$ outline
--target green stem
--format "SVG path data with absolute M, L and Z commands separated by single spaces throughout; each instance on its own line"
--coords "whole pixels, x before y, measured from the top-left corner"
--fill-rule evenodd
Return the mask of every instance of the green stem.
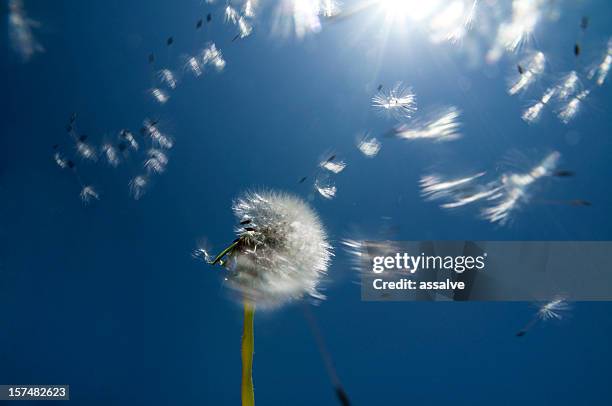
M 232 251 L 238 244 L 241 240 L 237 240 L 234 242 L 215 257 L 215 259 L 209 264 L 214 265 L 218 263 L 218 262 L 222 260 L 222 258 Z
M 253 322 L 255 309 L 253 305 L 246 301 L 244 303 L 244 323 L 241 348 L 242 368 L 241 394 L 242 402 L 242 406 L 255 406 L 252 376 L 252 370 L 254 346 L 254 335 Z

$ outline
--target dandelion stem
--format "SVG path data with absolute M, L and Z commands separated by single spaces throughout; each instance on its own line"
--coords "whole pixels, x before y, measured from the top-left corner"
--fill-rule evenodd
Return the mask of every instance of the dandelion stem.
M 244 323 L 241 348 L 242 368 L 241 394 L 242 402 L 242 406 L 255 406 L 252 376 L 252 369 L 254 346 L 254 336 L 253 321 L 255 309 L 254 305 L 246 301 L 244 303 Z
M 218 254 L 210 264 L 213 265 L 217 264 L 219 262 L 229 253 L 237 246 L 240 241 L 241 240 L 236 240 L 228 247 Z

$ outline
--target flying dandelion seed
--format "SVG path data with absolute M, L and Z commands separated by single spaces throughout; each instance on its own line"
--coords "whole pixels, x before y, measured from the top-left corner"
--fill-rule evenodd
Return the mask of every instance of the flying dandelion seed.
M 149 173 L 162 173 L 165 171 L 168 161 L 166 154 L 162 151 L 158 149 L 150 149 L 147 151 L 148 159 L 145 161 L 144 166 Z
M 477 0 L 456 0 L 451 2 L 443 9 L 432 16 L 429 28 L 431 31 L 430 38 L 435 44 L 443 41 L 448 41 L 454 44 L 462 40 L 472 27 L 473 20 L 475 15 L 478 2 Z
M 85 159 L 93 161 L 97 161 L 97 157 L 96 150 L 86 142 L 79 139 L 76 141 L 76 145 L 77 153 L 84 159 Z
M 606 79 L 610 70 L 612 63 L 612 37 L 608 41 L 607 48 L 606 52 L 600 64 L 590 70 L 587 76 L 589 80 L 596 78 L 596 82 L 598 86 L 602 86 Z
M 238 33 L 239 38 L 244 38 L 248 36 L 252 33 L 253 29 L 252 25 L 247 21 L 245 17 L 241 16 L 238 20 L 239 35 Z
M 440 207 L 446 209 L 453 209 L 477 202 L 484 199 L 491 199 L 498 195 L 502 189 L 502 188 L 493 184 L 482 186 L 477 186 L 472 190 L 458 192 L 454 197 L 454 201 L 447 203 L 441 204 Z
M 225 22 L 228 23 L 236 24 L 240 16 L 239 12 L 230 5 L 228 4 L 225 8 L 224 14 Z
M 99 195 L 95 189 L 91 185 L 87 185 L 82 188 L 82 189 L 80 193 L 80 197 L 83 203 L 86 205 L 93 201 L 94 200 L 99 200 Z
M 199 62 L 198 61 L 195 57 L 188 57 L 186 60 L 185 65 L 185 69 L 190 71 L 197 77 L 201 76 L 203 72 Z
M 509 95 L 514 95 L 520 92 L 527 90 L 536 79 L 540 75 L 544 72 L 546 58 L 542 52 L 537 52 L 526 60 L 522 61 L 518 66 L 524 67 L 516 80 L 515 79 L 508 90 Z
M 522 337 L 536 325 L 540 321 L 545 321 L 554 319 L 559 320 L 563 318 L 565 313 L 569 311 L 570 307 L 564 298 L 558 297 L 541 305 L 533 319 L 524 327 L 516 333 L 516 337 Z
M 381 143 L 374 137 L 370 138 L 367 134 L 358 141 L 357 146 L 358 148 L 366 157 L 371 158 L 375 157 L 379 152 L 381 148 Z
M 68 160 L 64 158 L 60 152 L 55 152 L 53 157 L 56 164 L 62 169 L 64 169 L 68 167 Z
M 337 174 L 341 172 L 345 169 L 346 165 L 347 164 L 343 161 L 327 160 L 326 161 L 320 162 L 319 166 L 322 168 L 327 170 L 335 174 Z
M 168 86 L 171 89 L 176 89 L 178 81 L 177 80 L 175 75 L 171 70 L 167 69 L 163 69 L 158 72 L 158 76 L 161 82 Z
M 298 39 L 303 39 L 306 35 L 319 33 L 322 27 L 320 17 L 321 13 L 320 0 L 280 0 L 274 12 L 274 18 L 272 28 L 273 33 L 283 37 L 288 37 L 293 34 Z
M 423 176 L 420 181 L 421 195 L 429 200 L 439 199 L 446 196 L 451 192 L 461 187 L 464 187 L 479 178 L 485 175 L 485 172 L 481 172 L 471 176 L 446 181 L 435 175 Z
M 135 150 L 135 151 L 139 149 L 139 145 L 134 136 L 129 130 L 121 130 L 119 133 L 119 137 L 127 142 L 131 149 Z
M 166 92 L 161 89 L 157 88 L 154 88 L 150 90 L 151 97 L 152 96 L 159 104 L 164 104 L 168 101 L 169 97 L 169 96 Z
M 32 29 L 41 26 L 38 22 L 31 19 L 27 16 L 21 0 L 9 0 L 9 15 L 8 19 L 9 31 L 9 37 L 13 48 L 21 57 L 24 62 L 29 61 L 35 54 L 44 52 L 44 48 L 37 41 L 33 34 Z
M 244 4 L 242 9 L 242 13 L 245 17 L 250 18 L 255 18 L 256 14 L 255 10 L 257 6 L 257 0 L 247 0 Z
M 459 130 L 460 126 L 459 119 L 462 111 L 453 106 L 446 109 L 434 118 L 423 123 L 418 123 L 412 127 L 405 124 L 399 126 L 392 131 L 396 137 L 408 140 L 421 139 L 426 139 L 433 140 L 438 142 L 455 140 L 461 137 Z
M 558 118 L 565 124 L 567 124 L 572 120 L 573 120 L 578 113 L 581 107 L 582 103 L 589 94 L 591 92 L 588 90 L 584 90 L 568 101 L 561 109 L 558 114 Z
M 555 93 L 558 99 L 562 101 L 567 99 L 570 96 L 576 92 L 580 83 L 578 75 L 575 71 L 572 71 L 564 77 L 558 84 L 555 89 Z
M 487 55 L 487 61 L 493 63 L 498 61 L 505 51 L 514 52 L 518 50 L 531 36 L 540 21 L 542 13 L 542 8 L 546 6 L 547 0 L 514 0 L 512 3 L 512 15 L 511 20 L 500 24 L 494 43 Z
M 372 98 L 372 106 L 379 112 L 398 120 L 402 120 L 411 117 L 413 113 L 417 110 L 416 105 L 416 95 L 413 93 L 411 88 L 405 86 L 399 81 L 388 93 L 381 90 Z
M 542 96 L 540 100 L 525 110 L 522 115 L 522 119 L 528 123 L 534 123 L 538 121 L 545 106 L 549 103 L 550 99 L 554 96 L 555 92 L 555 88 L 548 88 Z
M 148 185 L 148 180 L 146 176 L 139 175 L 132 179 L 129 183 L 130 194 L 135 200 L 139 200 L 145 193 Z
M 321 176 L 315 179 L 314 185 L 314 189 L 325 199 L 330 200 L 334 198 L 337 192 L 337 188 L 328 177 Z
M 513 173 L 503 174 L 499 182 L 500 191 L 489 198 L 489 200 L 498 202 L 494 205 L 483 209 L 481 213 L 483 217 L 493 223 L 498 223 L 503 226 L 509 221 L 511 214 L 517 210 L 523 204 L 529 201 L 530 197 L 530 191 L 535 183 L 542 178 L 553 175 L 560 159 L 560 154 L 555 151 L 546 156 L 539 164 L 534 167 L 527 173 Z
M 321 0 L 320 9 L 320 15 L 326 18 L 331 18 L 335 17 L 340 14 L 342 5 L 339 1 L 333 0 Z
M 108 143 L 107 143 L 103 145 L 101 149 L 104 154 L 109 165 L 113 167 L 117 167 L 118 166 L 120 162 L 119 157 L 115 148 L 115 147 Z
M 218 49 L 216 47 L 214 43 L 209 43 L 203 51 L 202 54 L 202 60 L 204 65 L 212 65 L 217 71 L 221 71 L 225 68 L 226 62 L 223 58 L 222 52 Z
M 146 118 L 143 123 L 143 127 L 148 134 L 151 138 L 154 144 L 162 148 L 167 149 L 171 149 L 174 144 L 172 139 L 168 136 L 162 133 L 154 122 Z

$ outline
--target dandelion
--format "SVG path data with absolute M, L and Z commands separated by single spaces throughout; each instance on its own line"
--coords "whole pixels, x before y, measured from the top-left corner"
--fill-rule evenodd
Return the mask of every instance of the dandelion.
M 570 306 L 563 297 L 556 297 L 556 298 L 539 306 L 539 308 L 537 312 L 530 322 L 524 327 L 516 333 L 516 337 L 522 337 L 536 325 L 540 321 L 545 321 L 553 319 L 561 320 L 566 312 L 570 310 Z
M 171 89 L 175 90 L 178 82 L 175 75 L 171 70 L 167 69 L 163 69 L 158 72 L 158 76 L 161 82 L 165 84 Z
M 236 229 L 237 239 L 213 259 L 208 261 L 212 265 L 218 264 L 227 270 L 226 283 L 244 302 L 244 324 L 241 353 L 242 357 L 242 405 L 254 405 L 254 398 L 252 376 L 252 368 L 254 344 L 253 322 L 255 307 L 272 308 L 308 296 L 323 298 L 318 291 L 318 286 L 321 280 L 326 274 L 332 254 L 325 230 L 316 213 L 301 199 L 284 193 L 270 191 L 248 192 L 234 201 L 232 209 L 239 223 Z M 206 250 L 197 253 L 198 257 L 210 258 Z
M 375 157 L 379 152 L 381 148 L 381 143 L 377 139 L 373 137 L 371 138 L 367 135 L 366 135 L 360 139 L 357 144 L 358 149 L 363 153 L 366 157 L 371 158 Z
M 316 288 L 325 274 L 331 257 L 331 249 L 324 229 L 317 216 L 307 204 L 298 198 L 287 194 L 268 191 L 245 193 L 233 203 L 233 210 L 238 221 L 243 223 L 236 228 L 237 240 L 221 258 L 217 257 L 213 263 L 225 258 L 223 265 L 229 272 L 227 280 L 230 287 L 243 298 L 260 307 L 275 307 L 307 295 L 317 298 L 323 298 Z M 246 228 L 244 221 L 248 221 Z
M 32 28 L 41 26 L 38 22 L 31 19 L 27 16 L 21 0 L 9 0 L 9 16 L 8 20 L 9 28 L 9 36 L 12 46 L 16 52 L 20 54 L 21 58 L 25 62 L 29 61 L 35 54 L 44 52 L 44 48 L 38 43 L 32 32 Z
M 215 43 L 209 43 L 202 53 L 202 60 L 204 65 L 212 65 L 218 71 L 222 71 L 226 65 L 226 61 L 223 58 L 222 52 L 216 48 Z
M 546 58 L 542 52 L 538 52 L 520 63 L 519 66 L 526 66 L 519 75 L 517 79 L 513 83 L 508 90 L 509 95 L 514 95 L 520 92 L 527 90 L 532 83 L 536 80 L 538 76 L 542 74 L 544 70 Z
M 91 185 L 87 185 L 82 188 L 82 189 L 80 193 L 80 197 L 82 201 L 85 205 L 89 204 L 92 200 L 99 200 L 99 195 L 95 189 Z
M 409 118 L 416 110 L 416 96 L 409 87 L 406 87 L 399 81 L 388 93 L 381 90 L 372 98 L 372 106 L 380 112 L 388 115 L 398 120 Z
M 461 137 L 459 130 L 460 124 L 458 120 L 462 112 L 457 108 L 453 106 L 444 110 L 439 114 L 433 118 L 424 122 L 411 126 L 405 124 L 400 126 L 392 131 L 396 137 L 408 140 L 419 139 L 428 139 L 436 141 L 448 141 L 457 139 Z
M 545 91 L 540 100 L 525 110 L 522 115 L 522 119 L 528 123 L 533 123 L 538 121 L 545 106 L 549 103 L 550 99 L 554 96 L 555 92 L 555 88 L 550 88 Z
M 561 81 L 558 84 L 555 89 L 555 93 L 560 100 L 565 100 L 571 95 L 575 93 L 579 85 L 579 79 L 577 74 L 575 71 L 571 71 L 570 73 L 563 77 Z
M 590 91 L 588 90 L 584 90 L 572 98 L 564 105 L 562 107 L 558 114 L 558 118 L 565 124 L 568 124 L 578 113 L 585 98 L 589 95 Z
M 107 143 L 102 146 L 102 150 L 106 157 L 108 164 L 113 167 L 117 167 L 120 163 L 119 158 L 117 151 L 114 146 L 108 143 Z
M 145 161 L 144 166 L 148 172 L 157 173 L 162 173 L 165 171 L 168 161 L 166 154 L 162 150 L 152 148 L 147 151 L 148 159 Z
M 148 180 L 146 176 L 139 175 L 132 179 L 129 183 L 130 194 L 135 200 L 139 200 L 144 194 L 148 185 Z

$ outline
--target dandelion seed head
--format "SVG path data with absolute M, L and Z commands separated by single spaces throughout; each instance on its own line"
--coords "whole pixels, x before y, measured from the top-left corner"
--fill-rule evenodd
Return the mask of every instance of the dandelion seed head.
M 261 308 L 275 307 L 308 295 L 317 298 L 323 298 L 317 288 L 329 265 L 333 250 L 328 242 L 326 233 L 316 213 L 301 199 L 287 194 L 270 191 L 246 193 L 233 202 L 233 210 L 238 221 L 250 220 L 248 232 L 243 228 L 237 228 L 239 245 L 228 254 L 229 259 L 224 265 L 228 271 L 227 284 L 243 299 L 249 300 Z
M 416 110 L 416 95 L 413 93 L 411 88 L 405 86 L 399 81 L 389 92 L 379 91 L 372 99 L 372 106 L 379 112 L 387 115 L 398 120 L 410 118 Z

